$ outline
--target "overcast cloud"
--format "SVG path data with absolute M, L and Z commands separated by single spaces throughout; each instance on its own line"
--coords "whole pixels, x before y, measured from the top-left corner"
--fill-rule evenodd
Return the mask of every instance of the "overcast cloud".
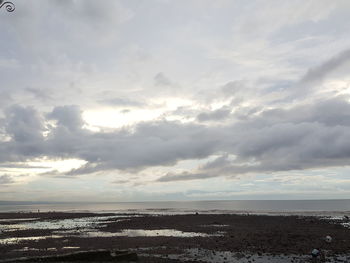
M 64 190 L 66 200 L 85 200 L 89 193 L 92 200 L 111 201 L 119 200 L 218 198 L 269 196 L 297 198 L 312 193 L 315 198 L 349 197 L 350 189 L 344 189 L 350 182 L 346 175 L 350 158 L 350 34 L 350 2 L 321 0 L 295 1 L 282 3 L 278 1 L 162 1 L 111 1 L 73 0 L 69 1 L 17 0 L 15 13 L 0 12 L 0 200 L 26 200 L 24 192 L 32 193 L 33 200 L 54 200 Z M 315 185 L 305 183 L 306 180 L 327 184 L 329 188 L 315 189 Z M 272 179 L 276 185 L 273 189 L 261 183 Z

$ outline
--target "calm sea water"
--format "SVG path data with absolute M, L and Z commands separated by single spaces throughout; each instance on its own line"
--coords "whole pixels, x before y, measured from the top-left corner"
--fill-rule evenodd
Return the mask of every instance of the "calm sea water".
M 184 201 L 162 202 L 127 202 L 105 203 L 40 203 L 0 202 L 0 212 L 21 211 L 82 211 L 101 212 L 156 213 L 191 213 L 195 212 L 210 213 L 247 213 L 296 214 L 346 214 L 350 213 L 350 199 L 344 200 L 254 200 L 220 201 Z

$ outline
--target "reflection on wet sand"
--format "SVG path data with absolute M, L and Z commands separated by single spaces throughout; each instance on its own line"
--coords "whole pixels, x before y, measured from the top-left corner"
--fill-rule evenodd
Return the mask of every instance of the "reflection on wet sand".
M 113 216 L 109 216 L 89 217 L 69 219 L 55 220 L 40 220 L 40 218 L 30 218 L 30 222 L 26 222 L 19 224 L 15 223 L 19 220 L 14 220 L 4 219 L 4 222 L 9 222 L 13 221 L 13 224 L 6 224 L 0 225 L 0 230 L 5 231 L 13 229 L 70 229 L 85 228 L 83 229 L 92 228 L 96 228 L 101 224 L 111 222 L 110 220 L 121 218 L 125 218 L 125 215 L 115 215 Z M 20 221 L 28 221 L 26 218 Z M 116 220 L 113 220 L 112 222 L 116 222 Z
M 148 230 L 138 229 L 124 229 L 119 232 L 113 232 L 115 233 L 110 232 L 94 231 L 56 231 L 53 233 L 60 234 L 64 234 L 65 236 L 74 235 L 82 237 L 119 237 L 117 236 L 124 237 L 157 237 L 157 236 L 186 238 L 187 237 L 203 237 L 216 236 L 220 236 L 220 234 L 212 234 L 212 235 L 204 233 L 190 232 L 185 232 L 173 229 Z
M 63 236 L 53 235 L 49 235 L 51 236 L 47 236 L 23 237 L 18 237 L 8 238 L 0 239 L 0 244 L 4 245 L 15 244 L 25 241 L 34 241 L 34 242 L 38 240 L 53 238 L 63 238 Z

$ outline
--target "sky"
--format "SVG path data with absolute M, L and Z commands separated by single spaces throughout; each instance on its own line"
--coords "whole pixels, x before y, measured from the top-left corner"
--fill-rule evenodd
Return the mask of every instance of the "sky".
M 290 1 L 268 0 L 105 0 L 12 0 L 17 9 L 10 14 L 4 7 L 0 9 L 0 200 L 25 201 L 123 201 L 281 199 L 333 199 L 350 198 L 350 22 L 350 0 L 296 0 Z

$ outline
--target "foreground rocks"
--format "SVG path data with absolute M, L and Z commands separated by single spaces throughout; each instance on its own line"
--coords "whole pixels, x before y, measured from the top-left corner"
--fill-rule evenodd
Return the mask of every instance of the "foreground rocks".
M 34 257 L 18 258 L 9 260 L 0 261 L 2 263 L 25 262 L 84 262 L 136 262 L 138 259 L 137 254 L 124 251 L 97 250 L 93 251 L 82 251 L 78 252 L 59 255 L 46 256 Z
M 18 238 L 36 236 L 48 236 L 48 239 L 24 240 L 20 242 L 0 245 L 0 259 L 6 259 L 22 257 L 39 257 L 43 256 L 67 254 L 67 246 L 77 251 L 88 251 L 102 249 L 110 251 L 115 250 L 123 250 L 132 251 L 138 254 L 139 262 L 182 262 L 170 256 L 185 254 L 185 251 L 196 249 L 201 253 L 208 251 L 215 256 L 215 252 L 219 254 L 227 251 L 237 253 L 243 257 L 254 254 L 258 255 L 292 255 L 296 263 L 300 254 L 311 256 L 311 251 L 316 248 L 327 252 L 327 257 L 332 258 L 339 254 L 350 253 L 350 229 L 332 220 L 325 220 L 314 217 L 288 216 L 241 215 L 223 214 L 189 214 L 187 215 L 123 215 L 115 219 L 109 219 L 96 226 L 97 235 L 90 236 L 75 234 L 67 234 L 61 237 L 53 238 L 58 229 L 19 229 L 2 233 L 0 239 L 14 237 Z M 0 219 L 27 218 L 39 218 L 36 220 L 53 220 L 69 218 L 83 218 L 105 216 L 101 214 L 45 213 L 42 218 L 39 214 L 27 214 L 9 213 L 5 215 L 0 214 Z M 177 236 L 162 236 L 162 230 L 175 230 L 187 233 L 198 233 L 203 235 L 181 237 Z M 140 231 L 140 236 L 117 236 L 121 231 L 126 229 Z M 154 230 L 155 236 L 142 236 L 142 230 Z M 20 224 L 24 221 L 10 223 L 3 220 L 0 224 Z M 332 242 L 325 242 L 326 236 L 332 236 Z M 84 233 L 84 229 L 76 229 L 76 233 Z M 59 230 L 68 231 L 64 228 Z

